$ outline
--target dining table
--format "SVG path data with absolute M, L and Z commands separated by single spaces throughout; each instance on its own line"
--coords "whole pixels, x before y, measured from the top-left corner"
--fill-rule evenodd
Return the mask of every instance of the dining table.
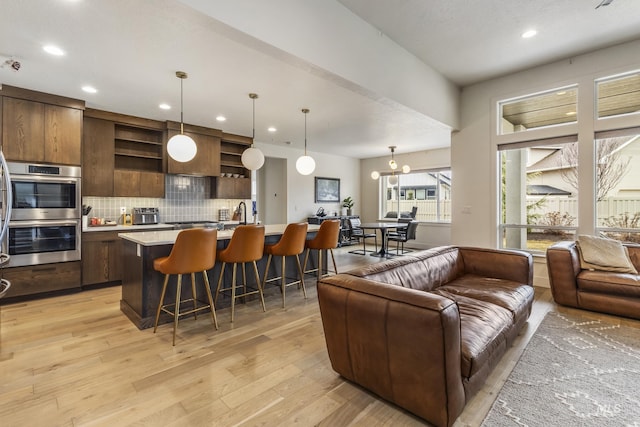
M 399 229 L 405 229 L 408 227 L 408 223 L 404 222 L 374 222 L 370 223 L 362 223 L 356 228 L 367 229 L 380 230 L 381 238 L 381 243 L 380 250 L 369 255 L 384 258 L 389 258 L 395 256 L 395 255 L 389 252 L 387 248 L 388 244 L 388 231 L 392 229 L 398 230 Z

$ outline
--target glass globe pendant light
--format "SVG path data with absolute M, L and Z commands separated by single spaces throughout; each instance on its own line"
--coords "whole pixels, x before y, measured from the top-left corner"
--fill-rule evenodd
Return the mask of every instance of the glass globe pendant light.
M 193 159 L 197 152 L 197 147 L 195 141 L 187 135 L 184 135 L 183 128 L 183 80 L 188 77 L 187 73 L 182 71 L 176 71 L 176 77 L 180 78 L 181 85 L 180 108 L 181 111 L 180 116 L 180 134 L 172 136 L 167 143 L 167 152 L 172 159 L 179 162 L 187 162 Z
M 305 146 L 304 156 L 299 157 L 296 162 L 296 168 L 299 173 L 303 175 L 309 175 L 314 171 L 315 167 L 315 162 L 313 158 L 307 155 L 307 115 L 310 110 L 305 108 L 301 110 L 305 115 L 305 131 L 304 148 Z
M 254 93 L 250 93 L 249 96 L 253 102 L 252 141 L 252 145 L 243 152 L 241 157 L 241 161 L 243 165 L 246 169 L 252 170 L 256 170 L 260 169 L 263 165 L 265 161 L 264 155 L 260 149 L 254 147 L 253 142 L 255 139 L 255 101 L 258 97 L 258 95 Z
M 398 178 L 395 174 L 395 170 L 398 170 L 398 165 L 394 158 L 394 152 L 397 146 L 389 146 L 391 153 L 391 158 L 388 163 L 392 173 L 389 177 L 388 181 L 389 185 L 394 186 L 398 184 Z M 380 172 L 374 170 L 371 173 L 371 179 L 375 180 L 379 179 L 381 175 Z M 410 166 L 407 165 L 403 165 L 401 169 L 403 173 L 408 174 L 411 170 Z

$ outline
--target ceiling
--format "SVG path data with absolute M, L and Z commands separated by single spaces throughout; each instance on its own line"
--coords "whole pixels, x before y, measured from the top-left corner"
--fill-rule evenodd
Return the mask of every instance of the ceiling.
M 397 154 L 447 146 L 451 129 L 416 110 L 348 83 L 318 66 L 289 56 L 275 47 L 267 46 L 188 6 L 189 1 L 165 0 L 143 1 L 118 0 L 100 1 L 78 0 L 17 0 L 3 4 L 0 20 L 0 64 L 11 57 L 22 64 L 18 72 L 7 66 L 0 68 L 0 83 L 85 100 L 88 107 L 159 120 L 180 120 L 180 83 L 174 72 L 182 69 L 190 75 L 184 82 L 184 122 L 251 136 L 251 102 L 247 93 L 256 91 L 256 141 L 303 150 L 304 140 L 304 108 L 311 109 L 307 118 L 309 151 L 332 153 L 357 158 L 367 158 L 388 155 L 388 145 L 397 145 Z M 392 2 L 381 0 L 339 0 L 344 5 L 387 36 L 460 87 L 472 83 L 640 37 L 640 0 L 619 0 L 596 10 L 597 0 L 526 1 L 410 0 Z M 42 52 L 42 44 L 55 43 L 66 51 L 66 56 L 54 57 Z M 528 27 L 537 27 L 539 36 L 525 41 L 518 35 Z M 87 83 L 99 89 L 96 94 L 86 94 L 79 88 Z M 157 108 L 163 101 L 173 106 L 168 112 Z M 234 0 L 238 4 L 249 7 L 254 0 Z M 223 124 L 214 119 L 220 113 L 228 118 Z M 268 126 L 277 127 L 277 133 L 266 132 Z

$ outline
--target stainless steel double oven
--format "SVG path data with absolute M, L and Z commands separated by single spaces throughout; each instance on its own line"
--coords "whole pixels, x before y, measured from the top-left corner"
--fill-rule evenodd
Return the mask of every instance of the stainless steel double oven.
M 36 164 L 8 162 L 8 168 L 11 175 L 13 206 L 7 235 L 2 243 L 4 252 L 11 256 L 8 266 L 18 266 L 33 265 L 80 260 L 81 254 L 80 246 L 81 238 L 81 168 L 77 166 Z

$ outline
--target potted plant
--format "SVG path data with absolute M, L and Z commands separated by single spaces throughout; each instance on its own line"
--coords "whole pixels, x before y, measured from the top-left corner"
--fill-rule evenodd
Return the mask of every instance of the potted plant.
M 346 214 L 347 216 L 351 216 L 352 214 L 352 208 L 354 204 L 354 202 L 351 196 L 347 196 L 342 202 L 342 207 L 345 208 L 346 208 Z

